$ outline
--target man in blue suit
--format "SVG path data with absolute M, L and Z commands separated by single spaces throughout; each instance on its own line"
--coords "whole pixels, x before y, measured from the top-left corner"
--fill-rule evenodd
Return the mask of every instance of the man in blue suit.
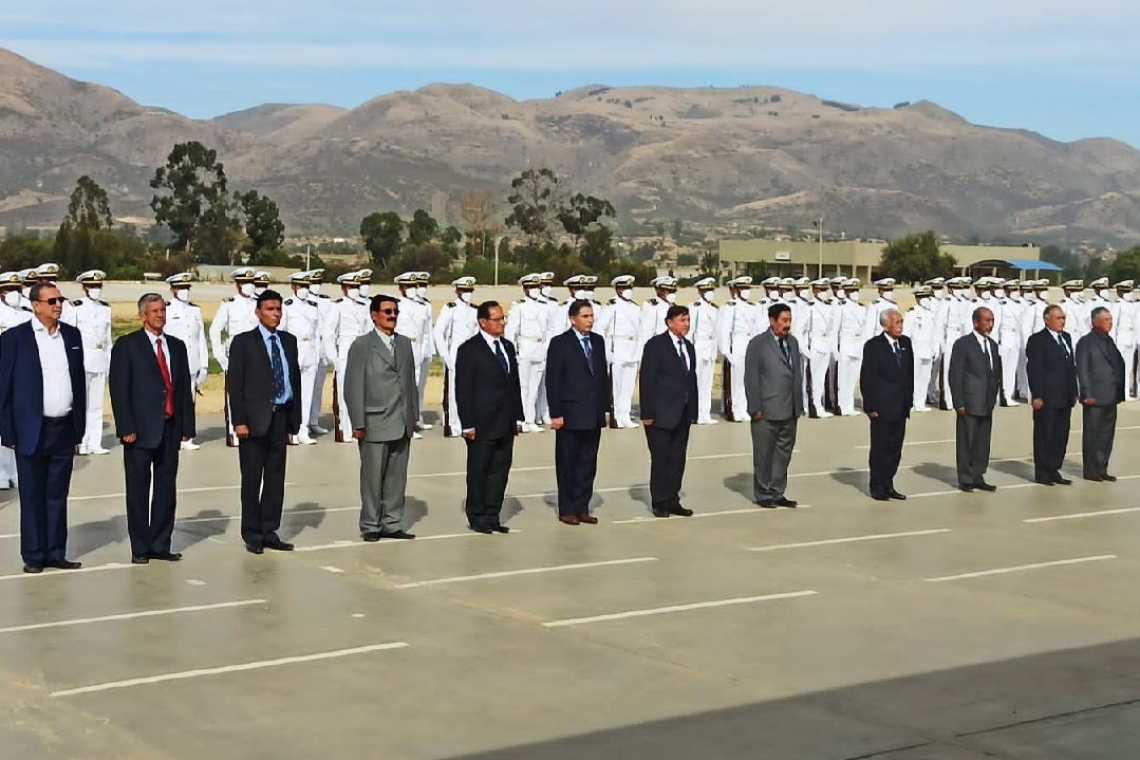
M 29 296 L 35 318 L 0 334 L 0 441 L 15 450 L 21 507 L 21 549 L 26 573 L 40 573 L 46 567 L 75 570 L 81 563 L 66 560 L 67 522 L 67 503 L 74 456 L 86 430 L 86 381 L 81 334 L 77 328 L 60 322 L 64 299 L 54 283 L 41 282 L 33 286 Z

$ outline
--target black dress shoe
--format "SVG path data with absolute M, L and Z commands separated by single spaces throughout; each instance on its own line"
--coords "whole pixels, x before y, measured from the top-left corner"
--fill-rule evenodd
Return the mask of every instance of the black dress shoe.
M 44 567 L 42 564 L 34 563 L 28 563 L 23 566 L 23 572 L 30 574 L 39 574 L 43 572 Z
M 174 562 L 181 561 L 183 557 L 183 554 L 167 551 L 165 552 L 152 552 L 148 555 L 150 559 L 169 562 Z
M 414 539 L 415 535 L 406 532 L 402 530 L 396 530 L 398 531 L 385 532 L 381 532 L 381 538 L 388 539 Z
M 477 533 L 490 535 L 493 531 L 490 527 L 482 525 L 473 524 L 469 526 L 472 531 Z M 391 536 L 384 536 L 387 537 L 393 537 Z
M 889 501 L 891 497 L 887 494 L 881 493 L 874 493 L 870 495 L 872 499 L 878 501 Z
M 65 559 L 58 559 L 54 560 L 49 560 L 45 563 L 45 567 L 49 567 L 62 570 L 72 570 L 82 568 L 82 563 Z
M 149 564 L 150 558 L 146 555 L 132 555 L 131 559 L 131 563 L 137 565 L 142 565 Z
M 268 537 L 263 540 L 263 548 L 272 550 L 288 552 L 294 550 L 294 544 L 287 542 L 275 537 Z
M 898 500 L 902 501 L 907 499 L 907 497 L 896 490 L 891 489 L 888 494 L 890 499 Z
M 959 489 L 964 492 L 969 493 L 974 490 L 974 486 L 970 484 L 959 484 Z
M 500 524 L 495 525 L 491 526 L 491 530 L 499 533 L 506 534 L 510 532 L 510 527 Z
M 1054 486 L 1055 484 L 1053 480 L 1044 478 L 1035 478 L 1034 481 L 1035 483 L 1046 486 Z
M 1101 480 L 1105 482 L 1117 482 L 1117 477 L 1106 473 L 1101 475 Z
M 1071 485 L 1073 481 L 1058 474 L 1054 478 L 1054 482 L 1060 485 Z
M 382 535 L 378 532 L 366 532 L 362 534 L 362 540 L 366 542 L 378 542 Z
M 782 497 L 774 501 L 776 506 L 790 508 L 795 508 L 798 506 L 798 502 L 794 500 L 787 499 L 786 497 Z
M 767 508 L 774 508 L 778 505 L 775 500 L 768 499 L 764 499 L 757 502 L 760 507 Z
M 983 481 L 984 482 L 975 483 L 973 488 L 986 492 L 993 492 L 997 490 L 997 487 L 993 485 Z
M 264 553 L 264 549 L 262 545 L 250 543 L 246 543 L 245 548 L 249 553 L 257 555 L 261 555 Z
M 687 517 L 693 515 L 693 510 L 685 508 L 679 504 L 667 508 L 668 514 Z
M 670 516 L 670 512 L 668 509 L 654 508 L 653 507 L 652 512 L 653 516 L 659 518 L 667 518 Z

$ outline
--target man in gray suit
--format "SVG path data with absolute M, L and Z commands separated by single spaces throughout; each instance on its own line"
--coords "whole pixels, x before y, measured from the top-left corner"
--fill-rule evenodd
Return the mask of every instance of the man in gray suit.
M 1091 313 L 1092 331 L 1081 338 L 1076 345 L 1076 369 L 1083 417 L 1082 442 L 1084 479 L 1094 481 L 1117 481 L 1116 477 L 1107 473 L 1107 469 L 1114 442 L 1118 404 L 1125 400 L 1125 366 L 1123 358 L 1110 334 L 1114 325 L 1111 311 L 1103 306 L 1094 308 Z
M 402 526 L 410 442 L 418 415 L 418 391 L 415 375 L 415 362 L 409 338 L 395 333 L 399 310 L 398 301 L 392 296 L 376 295 L 370 301 L 370 315 L 375 329 L 355 339 L 349 348 L 345 369 L 345 400 L 354 439 L 358 442 L 361 460 L 360 479 L 361 505 L 360 530 L 364 542 L 374 542 L 382 538 L 411 539 L 415 536 L 404 531 Z
M 983 479 L 989 463 L 992 428 L 992 417 L 1003 375 L 998 344 L 989 337 L 994 325 L 994 316 L 990 309 L 978 306 L 972 313 L 973 332 L 956 339 L 952 347 L 949 370 L 950 389 L 957 413 L 956 434 L 956 453 L 959 488 L 966 493 L 976 490 L 991 492 L 997 489 Z
M 753 448 L 755 501 L 762 507 L 797 507 L 797 502 L 786 497 L 788 467 L 795 444 L 798 420 L 804 413 L 800 353 L 797 339 L 791 335 L 792 315 L 790 307 L 784 303 L 776 303 L 768 308 L 770 329 L 750 339 L 745 356 L 745 388 Z

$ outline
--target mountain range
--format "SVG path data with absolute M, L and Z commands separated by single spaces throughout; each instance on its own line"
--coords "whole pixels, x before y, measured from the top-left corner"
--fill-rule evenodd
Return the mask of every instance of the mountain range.
M 192 120 L 164 108 L 141 105 L 111 88 L 73 80 L 0 48 L 0 225 L 51 225 L 60 222 L 76 178 L 87 173 L 108 191 L 116 217 L 149 217 L 150 178 L 177 141 L 196 140 L 216 149 L 234 188 L 254 187 L 277 201 L 289 231 L 352 235 L 363 216 L 374 211 L 428 208 L 459 224 L 458 198 L 471 189 L 491 189 L 503 213 L 510 179 L 526 168 L 550 167 L 569 191 L 608 197 L 624 219 L 649 222 L 678 219 L 725 228 L 807 228 L 821 216 L 827 231 L 853 237 L 890 237 L 927 229 L 962 238 L 1133 244 L 1140 233 L 1140 151 L 1107 137 L 1060 143 L 1035 132 L 977 126 L 931 102 L 901 103 L 893 108 L 865 108 L 775 87 L 684 89 L 657 87 L 582 87 L 551 98 L 521 101 L 473 85 L 435 85 L 380 96 L 352 109 L 321 105 L 269 104 L 207 120 Z

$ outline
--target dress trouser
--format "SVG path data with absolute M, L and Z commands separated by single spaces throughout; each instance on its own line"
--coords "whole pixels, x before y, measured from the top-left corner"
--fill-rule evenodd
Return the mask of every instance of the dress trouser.
M 769 420 L 765 418 L 751 423 L 751 434 L 753 449 L 754 483 L 754 495 L 757 502 L 778 500 L 785 497 L 788 475 L 788 469 L 797 434 L 798 418 L 793 418 L 786 420 Z
M 312 416 L 312 410 L 315 405 L 319 408 L 319 400 L 314 404 L 312 400 L 313 394 L 317 391 L 316 384 L 318 365 L 314 364 L 308 367 L 300 367 L 300 398 L 302 418 L 298 436 L 305 437 L 309 435 L 309 427 L 316 424 L 317 418 Z
M 631 411 L 632 407 L 632 400 L 635 387 L 638 368 L 638 362 L 620 362 L 616 361 L 611 364 L 613 405 L 613 415 L 617 425 L 627 427 L 633 426 Z
M 743 422 L 749 419 L 747 408 L 747 398 L 745 384 L 745 354 L 731 357 L 726 357 L 730 365 L 731 410 L 733 422 Z
M 244 542 L 254 545 L 261 545 L 266 538 L 276 538 L 280 526 L 283 506 L 288 428 L 289 404 L 276 409 L 272 414 L 270 425 L 265 435 L 239 439 L 239 464 L 241 475 L 241 535 Z
M 1116 428 L 1118 404 L 1102 406 L 1082 406 L 1082 435 L 1083 473 L 1085 477 L 1107 474 L 1109 462 L 1113 448 Z
M 555 446 L 556 474 L 559 516 L 588 514 L 597 468 L 597 458 L 601 434 L 600 428 L 585 430 L 571 430 L 562 428 L 556 431 Z
M 175 430 L 173 418 L 168 418 L 165 423 L 162 438 L 156 448 L 143 448 L 135 444 L 122 444 L 126 486 L 127 530 L 133 556 L 170 552 L 176 509 L 176 483 L 180 446 L 180 437 Z
M 913 394 L 913 407 L 917 410 L 928 408 L 927 401 L 930 382 L 933 369 L 933 360 L 929 358 L 923 359 L 915 357 L 914 361 Z
M 1017 375 L 1020 346 L 1008 347 L 1003 343 L 999 351 L 1002 363 L 1002 383 L 1003 399 L 1007 404 L 1014 401 L 1014 396 L 1017 389 Z
M 417 423 L 422 424 L 424 421 L 423 415 L 426 387 L 432 361 L 432 357 L 429 356 L 421 361 L 418 367 L 417 383 L 418 395 L 418 407 L 420 414 Z
M 104 407 L 104 393 L 107 376 L 105 372 L 94 373 L 86 372 L 87 417 L 84 437 L 80 448 L 91 450 L 103 448 L 101 443 L 102 439 Z
M 652 509 L 663 510 L 680 506 L 680 495 L 686 463 L 687 448 L 690 432 L 689 407 L 686 405 L 682 413 L 682 418 L 676 427 L 666 429 L 653 425 L 644 428 L 650 455 L 650 490 Z
M 1135 379 L 1134 375 L 1137 350 L 1135 345 L 1129 346 L 1118 344 L 1117 348 L 1121 354 L 1124 361 L 1125 397 L 1128 401 L 1134 400 L 1136 396 L 1135 389 Z
M 360 534 L 394 532 L 402 529 L 410 447 L 410 437 L 404 437 L 393 441 L 371 442 L 364 440 L 357 441 L 361 460 L 360 477 L 361 510 L 359 520 Z
M 957 416 L 956 423 L 956 460 L 958 481 L 960 485 L 972 485 L 983 482 L 989 463 L 992 428 L 992 415 L 980 416 L 966 414 Z
M 71 416 L 59 418 L 43 418 L 39 443 L 34 453 L 27 455 L 17 453 L 16 460 L 19 482 L 21 533 L 21 553 L 25 564 L 43 564 L 47 561 L 65 559 L 67 536 L 67 503 L 74 460 L 74 429 Z
M 856 384 L 859 376 L 862 358 L 845 355 L 841 355 L 838 360 L 838 405 L 841 415 L 851 415 L 855 413 L 855 406 L 854 397 Z
M 341 436 L 341 442 L 348 443 L 352 441 L 352 422 L 349 417 L 347 403 L 344 390 L 346 364 L 348 351 L 351 343 L 338 347 L 337 361 L 334 370 L 334 379 L 338 409 L 337 414 Z
M 313 426 L 318 426 L 322 409 L 323 390 L 329 367 L 329 362 L 322 356 L 317 365 L 313 382 L 313 390 L 308 417 L 308 425 Z
M 545 361 L 519 360 L 518 365 L 520 377 L 520 385 L 524 422 L 528 424 L 535 424 L 540 420 L 538 399 L 539 391 L 542 385 L 543 373 L 545 366 Z
M 809 355 L 810 367 L 810 394 L 813 407 L 817 414 L 826 411 L 825 396 L 826 383 L 831 364 L 831 352 L 824 353 L 812 352 Z M 805 404 L 805 409 L 810 408 Z
M 1071 407 L 1058 408 L 1044 407 L 1033 412 L 1033 446 L 1035 479 L 1051 480 L 1058 475 L 1065 457 L 1071 422 Z
M 489 439 L 477 436 L 475 440 L 467 440 L 467 466 L 466 483 L 467 491 L 465 509 L 471 528 L 500 526 L 502 507 L 513 457 L 514 435 L 494 439 Z
M 885 420 L 880 417 L 870 419 L 870 450 L 869 457 L 870 479 L 870 492 L 872 496 L 888 495 L 894 488 L 893 479 L 897 472 L 899 466 L 907 422 L 906 418 L 899 420 Z
M 707 360 L 698 359 L 696 367 L 697 392 L 697 424 L 709 424 L 712 420 L 712 400 L 715 366 L 715 358 Z

